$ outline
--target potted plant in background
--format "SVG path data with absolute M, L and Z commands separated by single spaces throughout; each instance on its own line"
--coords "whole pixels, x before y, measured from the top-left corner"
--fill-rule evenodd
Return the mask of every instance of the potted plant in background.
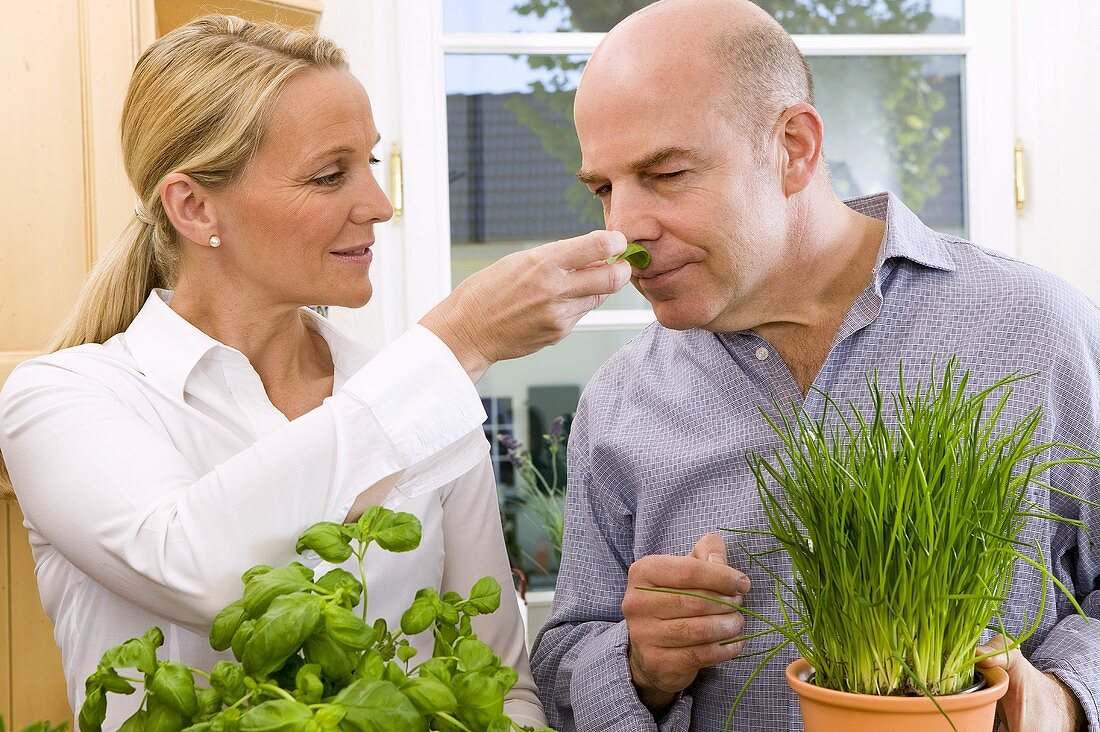
M 767 627 L 745 639 L 779 633 L 781 642 L 755 654 L 762 657 L 735 701 L 726 728 L 746 690 L 768 661 L 792 643 L 803 657 L 788 665 L 785 678 L 799 697 L 806 731 L 913 732 L 937 729 L 988 732 L 993 726 L 996 702 L 1007 690 L 1007 674 L 999 668 L 978 668 L 975 649 L 987 627 L 1003 633 L 1010 651 L 1032 635 L 1046 606 L 1045 586 L 1034 621 L 1014 637 L 1004 628 L 999 615 L 1018 561 L 1032 566 L 1055 584 L 1083 617 L 1073 595 L 1045 568 L 1037 545 L 1038 562 L 1018 539 L 1027 520 L 1066 522 L 1083 529 L 1082 523 L 1055 514 L 1028 499 L 1029 486 L 1070 495 L 1041 481 L 1044 473 L 1056 465 L 1075 463 L 1099 468 L 1100 456 L 1073 445 L 1032 442 L 1042 417 L 1038 407 L 1014 422 L 1007 414 L 1013 384 L 1031 376 L 1012 374 L 983 389 L 968 394 L 969 375 L 953 357 L 937 379 L 935 365 L 929 383 L 908 389 L 900 366 L 896 393 L 886 397 L 874 376 L 868 378 L 871 412 L 861 413 L 853 403 L 846 410 L 825 394 L 825 408 L 818 418 L 796 409 L 793 417 L 764 415 L 781 442 L 774 456 L 748 455 L 772 537 L 791 560 L 793 582 L 768 569 L 757 552 L 748 560 L 770 574 L 783 622 L 778 624 L 746 608 L 738 608 Z
M 560 565 L 564 527 L 564 504 L 566 488 L 566 451 L 572 415 L 561 415 L 553 420 L 547 433 L 542 436 L 543 448 L 537 457 L 512 435 L 500 434 L 498 439 L 506 451 L 515 471 L 518 496 L 522 504 L 530 513 L 536 524 L 544 531 L 550 556 L 544 559 L 522 551 L 521 556 L 529 560 L 539 572 L 550 573 Z M 513 561 L 518 564 L 520 557 L 514 557 Z

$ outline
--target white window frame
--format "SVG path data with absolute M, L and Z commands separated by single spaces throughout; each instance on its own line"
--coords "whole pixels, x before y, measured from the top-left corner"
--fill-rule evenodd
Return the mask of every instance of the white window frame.
M 416 321 L 451 291 L 451 265 L 444 55 L 457 53 L 590 54 L 604 33 L 443 33 L 442 0 L 412 0 L 393 5 L 380 1 L 372 22 L 374 47 L 388 49 L 389 54 L 376 53 L 370 79 L 365 79 L 376 109 L 389 110 L 378 124 L 397 126 L 388 137 L 402 143 L 405 214 L 392 226 L 384 276 L 399 278 L 383 288 L 381 305 L 387 341 Z M 981 245 L 1013 255 L 1018 251 L 1013 168 L 1014 129 L 1013 15 L 999 4 L 981 0 L 964 0 L 964 34 L 943 35 L 797 35 L 793 38 L 806 55 L 961 55 L 964 60 L 964 115 L 968 237 Z M 577 330 L 613 330 L 640 327 L 654 320 L 650 310 L 598 310 L 583 317 Z M 385 129 L 381 153 L 388 152 Z

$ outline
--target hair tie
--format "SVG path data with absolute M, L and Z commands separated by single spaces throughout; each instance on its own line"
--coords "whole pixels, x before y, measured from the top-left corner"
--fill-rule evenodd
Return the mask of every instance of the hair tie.
M 156 226 L 156 220 L 151 217 L 140 199 L 136 201 L 134 208 L 134 213 L 138 220 L 147 225 L 152 226 Z

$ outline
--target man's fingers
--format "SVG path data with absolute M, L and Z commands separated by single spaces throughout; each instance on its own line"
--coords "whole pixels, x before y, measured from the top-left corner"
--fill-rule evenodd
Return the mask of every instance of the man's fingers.
M 719 563 L 724 565 L 728 564 L 727 548 L 723 539 L 716 534 L 710 533 L 701 537 L 691 552 L 691 556 L 697 559 Z
M 640 559 L 631 566 L 628 575 L 628 583 L 635 586 L 660 587 L 695 591 L 708 591 L 718 595 L 730 597 L 743 594 L 752 587 L 747 575 L 730 567 L 724 562 L 714 561 L 709 555 L 724 556 L 724 549 L 708 553 L 708 559 L 700 559 L 692 556 L 682 557 L 663 555 L 653 555 Z
M 745 623 L 744 618 L 740 613 L 733 612 L 727 615 L 712 616 L 682 617 L 656 621 L 636 630 L 632 635 L 633 640 L 651 647 L 672 648 L 684 648 L 728 641 L 737 638 L 743 632 Z
M 986 644 L 979 646 L 975 649 L 975 655 L 981 656 L 992 653 L 996 654 L 978 662 L 979 667 L 999 667 L 1010 670 L 1020 653 L 1019 649 L 1014 649 L 1006 653 L 1004 649 L 1008 643 L 1002 635 L 997 634 Z

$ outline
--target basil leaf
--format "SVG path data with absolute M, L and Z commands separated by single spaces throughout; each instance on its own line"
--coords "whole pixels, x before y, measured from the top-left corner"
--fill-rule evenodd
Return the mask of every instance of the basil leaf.
M 102 686 L 97 684 L 86 689 L 86 696 L 78 717 L 78 724 L 81 732 L 101 732 L 102 725 L 106 717 L 107 703 L 105 692 Z
M 214 650 L 223 651 L 230 647 L 233 637 L 240 625 L 247 618 L 243 600 L 239 600 L 227 606 L 215 616 L 209 636 L 211 646 Z
M 129 639 L 122 644 L 105 652 L 100 662 L 100 667 L 123 668 L 135 668 L 145 674 L 152 674 L 157 670 L 156 647 L 149 639 L 143 637 Z
M 401 617 L 400 626 L 402 631 L 407 635 L 415 635 L 422 632 L 435 622 L 437 617 L 436 604 L 438 600 L 435 591 L 428 588 L 417 591 L 414 599 L 410 606 Z
M 255 628 L 244 648 L 244 653 L 241 660 L 245 670 L 253 675 L 264 677 L 279 668 L 289 657 L 300 649 L 307 638 L 314 633 L 320 621 L 322 600 L 317 596 L 305 593 L 295 593 L 276 597 L 268 609 L 256 622 Z
M 323 675 L 337 684 L 342 685 L 350 679 L 355 666 L 355 657 L 325 633 L 316 633 L 305 640 L 303 647 L 304 655 L 307 662 L 320 665 Z
M 319 702 L 324 694 L 324 687 L 320 676 L 321 668 L 319 664 L 304 664 L 298 671 L 295 678 L 295 687 L 298 693 L 299 700 L 308 704 L 314 704 Z
M 178 711 L 158 702 L 155 698 L 150 698 L 148 704 L 148 712 L 144 725 L 144 732 L 180 732 L 185 725 L 184 719 Z
M 230 705 L 234 704 L 246 694 L 246 688 L 244 682 L 245 672 L 239 664 L 220 659 L 214 666 L 210 675 L 210 681 L 212 688 L 216 690 L 225 704 Z
M 422 534 L 422 527 L 418 517 L 408 513 L 394 513 L 374 531 L 374 538 L 380 547 L 391 552 L 405 552 L 413 550 L 419 546 Z
M 356 680 L 333 698 L 333 703 L 343 705 L 346 709 L 346 715 L 341 724 L 343 728 L 357 732 L 427 732 L 428 725 L 411 701 L 392 683 L 385 681 L 374 681 Z
M 458 660 L 458 670 L 465 672 L 474 672 L 491 667 L 499 662 L 492 650 L 488 645 L 474 638 L 462 638 L 455 645 L 455 654 Z
M 645 269 L 651 264 L 651 256 L 648 250 L 644 247 L 636 242 L 630 242 L 623 253 L 607 260 L 607 264 L 613 264 L 625 260 L 633 267 L 639 269 Z
M 138 709 L 134 714 L 125 720 L 119 728 L 118 732 L 142 732 L 145 728 L 145 724 L 147 713 L 144 709 Z
M 307 549 L 312 550 L 325 561 L 333 563 L 339 563 L 348 559 L 352 553 L 352 548 L 349 542 L 342 532 L 339 524 L 328 522 L 320 522 L 308 528 L 299 538 L 295 547 L 295 551 L 300 554 Z
M 255 629 L 256 621 L 250 619 L 242 622 L 238 628 L 232 639 L 231 646 L 234 657 L 239 660 L 243 657 L 244 650 Z
M 349 596 L 355 598 L 355 602 L 351 603 L 353 607 L 358 604 L 358 599 L 361 598 L 363 588 L 361 584 L 352 574 L 341 568 L 336 568 L 331 570 L 321 577 L 316 583 L 319 586 L 330 592 L 335 592 L 341 589 L 345 590 Z
M 251 618 L 256 618 L 265 612 L 276 597 L 297 592 L 305 592 L 311 589 L 312 583 L 304 577 L 301 571 L 294 564 L 286 567 L 274 569 L 254 577 L 246 584 L 243 600 L 243 604 L 246 611 Z
M 207 688 L 199 691 L 197 695 L 198 705 L 198 715 L 204 717 L 209 717 L 221 710 L 222 706 L 221 696 L 218 690 L 214 688 Z
M 473 729 L 484 729 L 494 723 L 503 713 L 503 690 L 495 680 L 479 674 L 467 674 L 462 676 L 453 689 L 458 703 L 458 718 Z
M 488 576 L 477 581 L 471 590 L 470 595 L 465 607 L 468 614 L 473 615 L 480 613 L 491 613 L 499 608 L 501 599 L 501 587 L 492 577 Z M 477 612 L 470 612 L 470 608 L 475 608 Z
M 135 687 L 128 681 L 120 677 L 114 668 L 102 668 L 95 673 L 98 681 L 105 691 L 126 695 L 131 694 L 135 691 Z
M 282 699 L 265 702 L 248 710 L 241 716 L 239 728 L 241 732 L 300 732 L 305 729 L 312 718 L 312 714 L 308 706 L 299 702 Z
M 198 710 L 198 704 L 193 676 L 190 670 L 181 664 L 170 662 L 165 662 L 156 670 L 148 687 L 150 693 L 155 697 L 158 702 L 188 718 L 194 716 Z
M 439 712 L 452 713 L 457 710 L 458 702 L 454 695 L 446 685 L 436 678 L 421 676 L 409 680 L 400 690 L 422 713 L 430 714 Z
M 359 616 L 347 609 L 338 605 L 326 604 L 323 610 L 323 614 L 325 631 L 338 643 L 351 650 L 364 650 L 370 647 L 376 637 L 373 628 L 365 623 Z

